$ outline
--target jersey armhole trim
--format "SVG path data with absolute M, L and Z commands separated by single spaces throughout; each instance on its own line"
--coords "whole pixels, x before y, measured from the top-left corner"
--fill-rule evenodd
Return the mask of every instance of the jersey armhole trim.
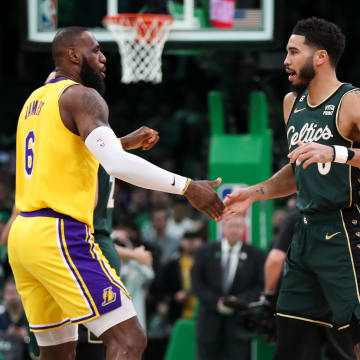
M 63 86 L 65 87 L 61 88 L 57 95 L 58 95 L 58 98 L 60 98 L 64 91 L 69 87 L 75 85 L 79 85 L 81 84 L 76 82 L 73 82 L 69 83 Z
M 349 90 L 342 95 L 338 104 L 338 105 L 335 118 L 335 127 L 340 137 L 349 142 L 350 142 L 350 146 L 352 149 L 354 142 L 354 141 L 348 138 L 342 134 L 339 128 L 338 118 L 339 114 L 339 113 L 343 99 L 344 96 L 349 93 L 355 91 L 359 91 L 359 88 L 355 88 Z

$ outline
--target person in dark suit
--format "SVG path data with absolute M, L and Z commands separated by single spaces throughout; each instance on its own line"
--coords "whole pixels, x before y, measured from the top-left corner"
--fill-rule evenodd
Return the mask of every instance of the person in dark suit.
M 265 255 L 262 251 L 251 245 L 245 243 L 246 231 L 244 216 L 236 215 L 228 221 L 223 223 L 223 237 L 220 242 L 206 244 L 198 249 L 192 271 L 192 283 L 193 291 L 199 300 L 196 328 L 197 354 L 197 360 L 249 360 L 251 356 L 250 340 L 246 338 L 246 334 L 241 328 L 238 320 L 230 307 L 223 305 L 228 300 L 246 304 L 257 300 L 264 285 L 263 278 Z
M 170 324 L 173 325 L 178 318 L 192 318 L 194 309 L 196 305 L 196 298 L 192 292 L 191 279 L 191 269 L 193 265 L 196 251 L 204 242 L 204 238 L 200 232 L 185 232 L 181 240 L 180 247 L 180 251 L 168 262 L 161 268 L 160 285 L 160 289 L 163 296 L 163 300 L 166 304 L 168 308 L 168 312 L 167 316 Z

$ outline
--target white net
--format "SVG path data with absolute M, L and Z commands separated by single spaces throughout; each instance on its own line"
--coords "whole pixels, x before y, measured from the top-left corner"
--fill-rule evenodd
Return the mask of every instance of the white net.
M 140 14 L 135 16 L 109 16 L 105 18 L 105 23 L 107 27 L 112 33 L 119 47 L 121 57 L 122 71 L 122 82 L 127 83 L 143 81 L 147 82 L 158 83 L 162 82 L 162 77 L 161 64 L 163 48 L 169 34 L 170 26 L 173 21 L 171 16 L 159 15 Z

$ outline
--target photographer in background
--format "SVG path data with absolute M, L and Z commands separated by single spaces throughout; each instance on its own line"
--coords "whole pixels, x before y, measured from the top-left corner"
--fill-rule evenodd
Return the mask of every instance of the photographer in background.
M 263 285 L 263 269 L 265 257 L 262 251 L 251 245 L 245 243 L 246 230 L 244 216 L 236 215 L 228 221 L 223 223 L 223 238 L 218 242 L 205 244 L 197 250 L 192 271 L 192 285 L 194 294 L 199 298 L 199 305 L 196 326 L 196 337 L 198 353 L 197 360 L 251 360 L 251 346 L 248 338 L 232 308 L 223 304 L 226 303 L 247 304 L 258 299 Z

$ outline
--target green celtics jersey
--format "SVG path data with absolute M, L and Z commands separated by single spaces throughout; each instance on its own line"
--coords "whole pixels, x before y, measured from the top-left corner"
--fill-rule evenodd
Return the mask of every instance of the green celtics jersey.
M 305 212 L 329 211 L 337 209 L 349 207 L 354 203 L 359 203 L 360 177 L 360 169 L 345 164 L 335 163 L 313 163 L 305 169 L 301 166 L 293 165 L 297 188 L 297 205 L 300 211 Z M 297 97 L 292 108 L 287 125 L 287 137 L 289 148 L 289 152 L 295 149 L 299 140 L 305 143 L 310 142 L 315 142 L 327 145 L 341 145 L 349 148 L 360 146 L 349 139 L 345 137 L 339 132 L 338 123 L 338 115 L 341 102 L 344 94 L 358 89 L 349 84 L 342 84 L 336 91 L 320 104 L 316 106 L 311 106 L 308 101 L 308 95 L 307 91 Z
M 114 197 L 113 199 L 115 182 L 114 178 L 109 176 L 106 172 L 101 165 L 99 165 L 98 176 L 98 202 L 96 207 L 94 211 L 94 231 L 95 235 L 99 232 L 104 235 L 110 235 L 112 231 L 112 214 L 114 206 Z

